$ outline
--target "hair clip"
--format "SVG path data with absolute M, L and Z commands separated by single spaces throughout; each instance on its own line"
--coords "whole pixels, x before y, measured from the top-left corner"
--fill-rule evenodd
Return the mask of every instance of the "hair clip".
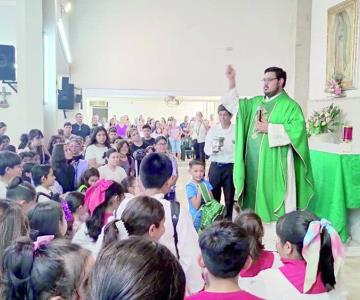
M 36 241 L 33 242 L 33 252 L 34 252 L 40 248 L 40 246 L 48 244 L 56 237 L 53 235 L 44 235 L 46 236 L 41 236 L 37 237 Z
M 61 200 L 61 206 L 64 212 L 66 221 L 69 222 L 73 220 L 73 216 L 71 210 L 69 208 L 67 201 L 63 200 L 62 202 Z
M 121 240 L 129 238 L 129 234 L 127 230 L 123 221 L 122 220 L 118 220 L 120 221 L 115 222 L 115 226 L 116 226 L 120 235 L 120 238 Z

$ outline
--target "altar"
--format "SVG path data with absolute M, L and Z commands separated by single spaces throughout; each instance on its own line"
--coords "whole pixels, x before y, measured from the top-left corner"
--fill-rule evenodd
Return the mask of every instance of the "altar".
M 350 144 L 334 144 L 311 141 L 309 143 L 312 168 L 314 178 L 315 192 L 314 196 L 309 206 L 309 210 L 313 212 L 321 218 L 325 218 L 329 220 L 340 235 L 343 242 L 347 241 L 349 237 L 348 219 L 350 210 L 360 209 L 360 153 L 355 153 L 351 151 Z M 354 216 L 359 219 L 360 226 L 360 213 Z

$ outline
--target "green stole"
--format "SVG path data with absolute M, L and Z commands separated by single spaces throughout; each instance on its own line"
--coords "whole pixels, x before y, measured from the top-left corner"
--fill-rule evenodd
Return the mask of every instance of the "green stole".
M 297 208 L 306 209 L 313 194 L 313 181 L 304 116 L 299 105 L 283 91 L 275 98 L 265 103 L 263 95 L 248 99 L 239 99 L 239 109 L 236 119 L 236 130 L 234 180 L 236 191 L 236 196 L 242 209 L 249 208 L 256 212 L 264 222 L 272 222 L 285 213 L 285 202 L 287 178 L 287 157 L 289 149 L 289 145 L 270 148 L 267 134 L 258 133 L 255 129 L 258 106 L 262 107 L 263 113 L 263 119 L 267 119 L 269 123 L 283 125 L 290 139 L 294 155 L 294 163 L 296 182 Z

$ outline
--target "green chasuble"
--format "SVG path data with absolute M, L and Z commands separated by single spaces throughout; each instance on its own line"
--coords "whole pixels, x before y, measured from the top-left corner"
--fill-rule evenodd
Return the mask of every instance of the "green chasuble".
M 238 113 L 236 118 L 234 180 L 236 191 L 236 196 L 242 209 L 250 208 L 258 214 L 265 223 L 275 221 L 285 213 L 285 203 L 287 179 L 287 157 L 290 145 L 269 148 L 268 135 L 256 131 L 257 113 L 259 106 L 262 110 L 262 118 L 272 124 L 282 124 L 290 140 L 294 155 L 294 162 L 297 204 L 297 209 L 306 209 L 313 194 L 313 181 L 305 122 L 301 107 L 283 91 L 275 98 L 265 103 L 264 96 L 259 96 L 249 99 L 240 99 Z

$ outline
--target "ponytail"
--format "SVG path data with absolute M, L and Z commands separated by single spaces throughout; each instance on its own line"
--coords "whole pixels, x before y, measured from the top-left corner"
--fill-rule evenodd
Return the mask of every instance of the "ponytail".
M 328 291 L 334 289 L 336 283 L 334 271 L 334 260 L 332 251 L 331 240 L 330 236 L 326 228 L 323 228 L 321 235 L 321 244 L 319 262 L 319 268 L 321 273 L 321 277 L 323 282 L 325 286 Z
M 24 148 L 28 145 L 29 141 L 29 137 L 28 134 L 25 133 L 21 135 L 20 138 L 20 143 L 18 147 L 18 149 L 26 149 Z

